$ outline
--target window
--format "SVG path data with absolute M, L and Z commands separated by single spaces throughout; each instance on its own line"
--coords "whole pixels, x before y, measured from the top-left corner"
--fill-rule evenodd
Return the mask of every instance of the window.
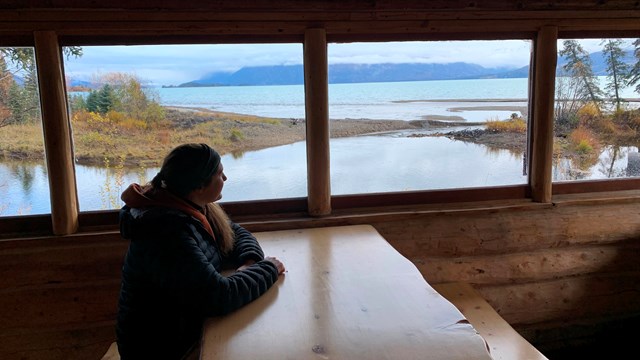
M 461 188 L 527 184 L 526 159 L 528 100 L 528 82 L 531 42 L 520 40 L 494 41 L 449 41 L 329 44 L 329 79 L 332 195 L 347 194 Z
M 30 47 L 2 47 L 0 51 L 0 216 L 9 216 L 51 213 L 47 171 L 44 159 L 44 146 L 34 49 Z
M 229 180 L 224 187 L 222 201 L 255 200 L 306 196 L 306 164 L 302 44 L 244 44 L 237 45 L 94 46 L 83 46 L 83 56 L 65 61 L 75 152 L 80 211 L 120 208 L 120 194 L 131 182 L 146 183 L 158 172 L 162 159 L 173 147 L 186 142 L 207 143 L 219 151 Z
M 638 151 L 640 122 L 640 39 L 622 38 L 607 38 L 603 39 L 564 39 L 558 41 L 558 57 L 555 104 L 553 181 L 559 182 L 563 181 L 605 179 L 636 177 L 640 176 L 640 155 Z

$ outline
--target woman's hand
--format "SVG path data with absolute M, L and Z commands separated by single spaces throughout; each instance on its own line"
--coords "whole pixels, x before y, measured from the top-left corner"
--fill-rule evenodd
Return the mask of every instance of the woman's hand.
M 285 266 L 284 265 L 281 261 L 274 257 L 265 257 L 265 260 L 270 262 L 274 264 L 277 268 L 278 270 L 278 274 L 282 274 L 285 270 Z

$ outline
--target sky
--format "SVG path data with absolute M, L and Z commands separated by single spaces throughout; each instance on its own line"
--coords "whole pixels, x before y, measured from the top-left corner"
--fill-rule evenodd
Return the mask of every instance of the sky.
M 207 73 L 218 72 L 232 72 L 246 66 L 285 65 L 302 64 L 302 44 L 238 44 L 190 45 L 118 46 L 83 46 L 83 57 L 65 59 L 65 73 L 70 79 L 89 81 L 109 72 L 120 72 L 133 73 L 145 83 L 155 85 L 175 85 L 199 79 Z M 463 62 L 472 63 L 487 67 L 519 68 L 528 65 L 532 42 L 523 40 L 499 40 L 497 41 L 445 41 L 421 42 L 352 43 L 328 44 L 329 64 L 348 63 L 440 63 Z M 592 52 L 601 50 L 599 39 L 581 41 L 585 50 Z

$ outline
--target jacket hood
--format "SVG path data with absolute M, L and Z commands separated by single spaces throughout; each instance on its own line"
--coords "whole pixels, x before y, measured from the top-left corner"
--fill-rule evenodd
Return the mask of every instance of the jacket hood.
M 168 191 L 164 189 L 155 189 L 151 186 L 142 186 L 133 182 L 121 195 L 121 198 L 127 207 L 132 209 L 155 208 L 161 208 L 174 209 L 193 217 L 202 223 L 202 224 L 215 240 L 215 236 L 212 228 L 204 213 L 200 212 L 184 200 L 172 194 Z M 120 222 L 122 226 L 123 219 L 121 214 Z

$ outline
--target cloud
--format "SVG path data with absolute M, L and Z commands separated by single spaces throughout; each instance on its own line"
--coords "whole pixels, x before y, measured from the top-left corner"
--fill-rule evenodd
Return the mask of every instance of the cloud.
M 118 72 L 134 73 L 145 82 L 158 85 L 175 85 L 201 78 L 205 74 L 215 72 L 231 72 L 247 66 L 282 65 L 303 64 L 302 44 L 236 44 L 190 45 L 106 46 L 83 46 L 83 56 L 66 60 L 65 73 L 72 79 L 90 80 L 96 73 Z M 439 63 L 466 62 L 488 67 L 520 68 L 529 64 L 532 42 L 527 40 L 496 40 L 494 41 L 440 41 L 424 42 L 412 41 L 402 42 L 332 43 L 328 45 L 329 64 L 348 63 Z M 592 52 L 601 50 L 600 39 L 581 40 L 585 49 Z M 561 39 L 557 47 L 561 49 Z
M 473 63 L 486 67 L 522 67 L 529 63 L 531 42 L 519 40 L 498 40 L 496 41 L 449 41 L 415 42 L 364 43 L 330 44 L 329 49 L 329 63 L 442 63 L 463 62 Z
M 93 46 L 83 47 L 83 56 L 79 58 L 73 58 L 65 60 L 65 72 L 70 77 L 89 81 L 96 73 L 119 72 L 135 73 L 139 77 L 147 82 L 157 84 L 175 84 L 190 81 L 198 78 L 207 73 L 214 72 L 232 72 L 245 66 L 287 64 L 302 64 L 302 44 L 255 44 L 225 45 L 172 45 L 142 46 Z

